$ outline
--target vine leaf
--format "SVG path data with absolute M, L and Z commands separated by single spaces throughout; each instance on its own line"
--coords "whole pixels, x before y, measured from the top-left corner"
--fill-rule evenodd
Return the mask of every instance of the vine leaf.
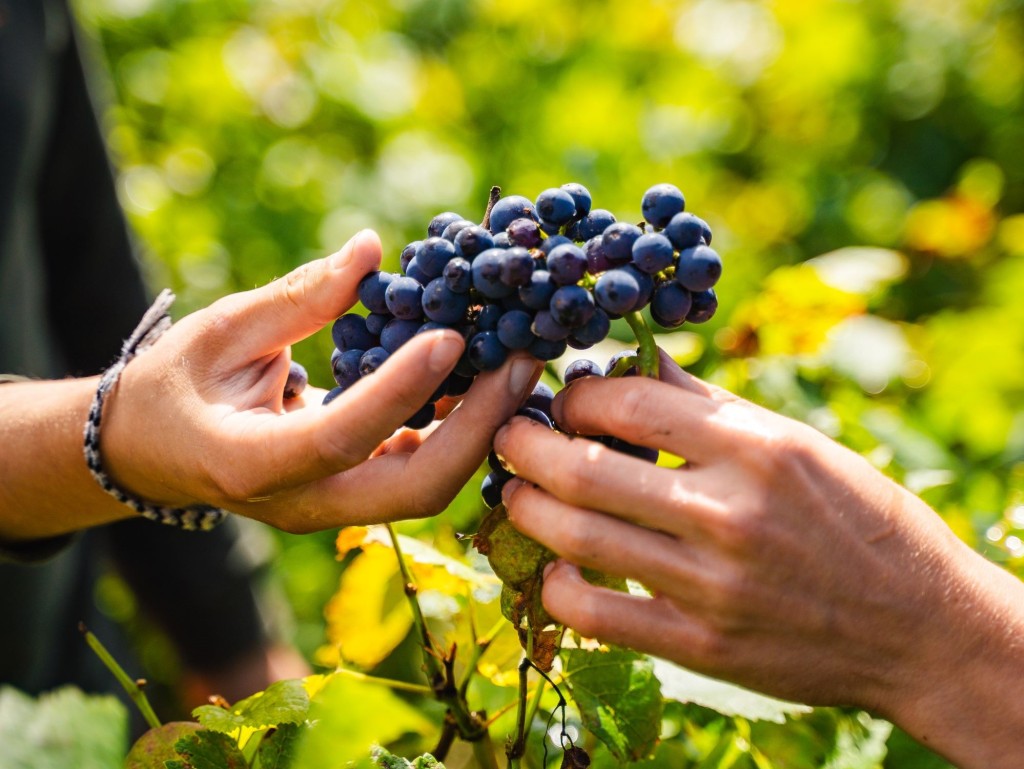
M 297 724 L 289 723 L 281 725 L 268 733 L 261 741 L 257 752 L 258 760 L 257 765 L 262 769 L 287 769 L 292 766 L 297 743 L 303 727 Z
M 192 713 L 207 730 L 224 733 L 232 733 L 242 728 L 260 729 L 288 724 L 300 724 L 305 720 L 309 709 L 309 697 L 301 680 L 283 680 L 270 685 L 266 690 L 239 701 L 229 709 L 208 705 L 197 707 Z
M 603 742 L 620 762 L 636 761 L 645 758 L 652 752 L 658 740 L 663 706 L 659 682 L 655 675 L 652 661 L 644 655 L 625 650 L 589 651 L 578 649 L 562 649 L 563 671 L 573 698 L 580 712 L 584 726 Z
M 248 763 L 232 738 L 219 732 L 201 730 L 180 738 L 174 746 L 181 759 L 164 762 L 166 769 L 248 769 Z
M 145 732 L 134 743 L 124 762 L 124 769 L 165 769 L 165 761 L 176 760 L 180 757 L 175 747 L 182 738 L 201 729 L 198 723 L 190 722 L 171 722 Z

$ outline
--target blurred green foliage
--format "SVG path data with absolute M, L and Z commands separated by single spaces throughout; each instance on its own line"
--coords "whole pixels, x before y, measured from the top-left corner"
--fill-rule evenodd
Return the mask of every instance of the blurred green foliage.
M 1024 201 L 1024 15 L 1021 0 L 716 0 L 565 3 L 559 0 L 77 0 L 78 12 L 114 87 L 104 127 L 119 173 L 119 193 L 148 253 L 153 283 L 175 287 L 185 310 L 263 282 L 340 245 L 362 226 L 380 231 L 389 267 L 434 213 L 450 208 L 480 219 L 490 185 L 530 196 L 566 181 L 579 181 L 620 218 L 638 220 L 640 194 L 654 182 L 673 181 L 687 194 L 688 207 L 709 220 L 726 264 L 719 315 L 710 325 L 665 337 L 697 373 L 812 424 L 854 448 L 936 506 L 962 538 L 1024 574 Z M 285 538 L 278 568 L 296 611 L 307 651 L 321 641 L 322 610 L 338 573 L 327 537 L 301 541 Z M 481 506 L 471 488 L 444 517 L 405 528 L 451 550 L 453 530 L 472 530 Z M 329 340 L 322 334 L 295 350 L 318 384 L 329 382 Z M 901 742 L 899 767 L 934 766 L 909 747 Z

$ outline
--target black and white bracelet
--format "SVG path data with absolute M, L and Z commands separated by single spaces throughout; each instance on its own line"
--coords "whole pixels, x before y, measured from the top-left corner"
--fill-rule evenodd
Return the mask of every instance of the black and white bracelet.
M 227 516 L 227 511 L 213 506 L 201 505 L 179 508 L 154 505 L 116 486 L 103 469 L 100 454 L 100 430 L 104 401 L 117 382 L 125 367 L 133 358 L 153 345 L 171 325 L 169 309 L 176 296 L 168 289 L 164 289 L 147 311 L 134 331 L 123 344 L 119 358 L 102 376 L 91 404 L 84 432 L 84 455 L 91 474 L 103 490 L 147 519 L 186 530 L 209 530 L 217 526 Z

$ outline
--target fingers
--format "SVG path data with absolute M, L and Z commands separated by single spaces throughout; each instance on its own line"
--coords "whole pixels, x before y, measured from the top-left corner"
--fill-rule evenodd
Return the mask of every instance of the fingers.
M 727 454 L 730 448 L 729 436 L 715 420 L 720 404 L 691 390 L 643 377 L 616 378 L 586 377 L 574 382 L 555 396 L 552 408 L 556 423 L 566 431 L 582 435 L 613 435 L 635 444 L 663 450 L 699 463 Z
M 700 395 L 710 396 L 713 390 L 711 386 L 683 370 L 665 350 L 659 348 L 659 379 L 664 382 Z
M 239 456 L 250 456 L 254 459 L 248 476 L 242 483 L 248 492 L 259 492 L 296 485 L 325 477 L 354 466 L 367 459 L 376 448 L 427 402 L 429 398 L 455 365 L 464 348 L 463 338 L 454 331 L 440 330 L 417 335 L 394 354 L 371 376 L 362 378 L 327 406 L 306 408 L 287 414 L 266 414 L 263 419 L 253 420 L 253 413 L 237 414 L 241 427 Z
M 643 460 L 616 452 L 596 442 L 556 433 L 525 418 L 516 418 L 499 431 L 495 439 L 495 449 L 516 475 L 539 485 L 559 499 L 574 506 L 595 509 L 659 530 L 691 537 L 703 537 L 728 512 L 700 490 L 700 469 L 681 471 L 657 466 Z
M 356 303 L 358 282 L 369 272 L 378 268 L 381 257 L 381 243 L 375 232 L 364 230 L 353 237 L 340 251 L 329 257 L 304 264 L 286 275 L 262 287 L 230 296 L 218 303 L 223 320 L 212 332 L 225 335 L 224 345 L 216 346 L 244 363 L 310 336 L 341 315 Z

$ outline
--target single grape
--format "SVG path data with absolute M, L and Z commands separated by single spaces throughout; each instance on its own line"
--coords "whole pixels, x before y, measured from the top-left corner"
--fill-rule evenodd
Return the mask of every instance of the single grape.
M 461 219 L 451 223 L 446 227 L 442 233 L 442 238 L 454 244 L 454 242 L 460 232 L 465 229 L 476 226 L 472 221 Z
M 659 455 L 659 450 L 630 443 L 618 437 L 609 436 L 607 440 L 603 441 L 609 449 L 638 458 L 651 463 L 657 463 Z
M 481 226 L 474 224 L 459 231 L 454 240 L 455 248 L 459 255 L 470 261 L 478 254 L 485 250 L 494 247 L 494 241 L 490 232 Z
M 462 220 L 462 216 L 453 212 L 445 212 L 434 216 L 428 226 L 428 237 L 440 237 L 448 225 L 454 222 Z
M 362 316 L 354 313 L 348 313 L 337 319 L 332 326 L 332 337 L 335 347 L 343 351 L 350 349 L 369 349 L 377 344 L 377 339 L 367 331 L 366 321 Z
M 554 395 L 554 391 L 547 385 L 542 382 L 538 382 L 531 393 L 527 398 L 523 405 L 537 409 L 550 416 Z
M 640 297 L 641 291 L 640 285 L 634 275 L 624 269 L 614 269 L 606 272 L 598 278 L 593 291 L 597 304 L 606 311 L 619 315 L 632 311 Z
M 674 251 L 671 241 L 660 233 L 648 233 L 640 236 L 634 243 L 632 249 L 632 262 L 641 270 L 649 274 L 655 274 L 663 270 L 672 264 L 674 259 Z
M 632 357 L 636 357 L 638 351 L 632 350 L 624 350 L 617 353 L 610 358 L 608 363 L 605 368 L 605 376 L 610 375 L 621 359 Z M 639 374 L 637 367 L 633 366 L 624 373 L 623 376 L 633 376 Z
M 353 349 L 343 351 L 336 349 L 331 359 L 333 376 L 337 385 L 344 388 L 351 387 L 360 377 L 360 361 L 365 350 Z
M 475 323 L 477 329 L 481 331 L 496 331 L 500 318 L 504 311 L 500 306 L 492 304 L 487 304 L 482 307 L 477 316 Z
M 465 318 L 469 305 L 469 297 L 467 293 L 457 293 L 451 290 L 442 276 L 431 281 L 424 289 L 422 295 L 422 306 L 425 316 L 435 322 L 447 324 L 454 324 Z
M 637 268 L 634 264 L 630 263 L 620 268 L 622 270 L 633 276 L 639 286 L 640 294 L 633 308 L 634 311 L 639 310 L 646 306 L 650 303 L 654 289 L 654 280 L 651 275 Z
M 493 235 L 493 247 L 505 249 L 510 247 L 512 244 L 509 236 L 507 232 L 498 232 Z
M 489 453 L 487 459 L 488 465 L 493 473 L 499 478 L 505 480 L 509 480 L 515 476 L 502 463 L 496 452 L 492 449 Z
M 379 337 L 384 327 L 394 317 L 389 313 L 371 313 L 366 317 L 365 322 L 367 330 L 372 336 Z
M 367 350 L 360 359 L 359 369 L 361 376 L 367 376 L 371 374 L 379 368 L 386 361 L 390 354 L 385 348 L 378 346 Z
M 545 361 L 553 360 L 562 356 L 566 351 L 568 345 L 566 339 L 556 340 L 551 340 L 543 339 L 538 337 L 528 348 L 528 353 L 538 360 Z
M 550 188 L 540 193 L 535 204 L 535 210 L 542 222 L 558 227 L 567 223 L 576 216 L 576 203 L 573 197 L 566 191 L 562 189 Z
M 499 299 L 514 292 L 514 288 L 508 286 L 501 281 L 501 269 L 506 250 L 491 248 L 478 255 L 472 263 L 472 271 L 473 287 L 484 296 L 490 299 Z
M 569 329 L 579 328 L 589 321 L 595 310 L 594 299 L 590 291 L 580 286 L 574 285 L 560 287 L 552 297 L 549 308 L 552 316 L 558 324 Z
M 345 389 L 341 386 L 337 386 L 326 393 L 323 399 L 322 405 L 327 405 L 343 393 Z
M 559 285 L 567 285 L 576 283 L 581 280 L 587 269 L 587 257 L 580 248 L 574 244 L 559 245 L 549 253 L 547 259 L 547 267 L 553 281 Z
M 567 183 L 560 186 L 574 199 L 575 209 L 575 218 L 581 218 L 590 213 L 592 202 L 592 196 L 588 189 L 579 183 Z
M 496 233 L 505 231 L 512 221 L 521 218 L 535 218 L 535 212 L 533 203 L 525 197 L 513 195 L 499 199 L 491 209 L 489 223 L 490 233 Z
M 616 219 L 612 213 L 603 209 L 594 209 L 573 226 L 569 234 L 574 240 L 585 241 L 602 234 L 608 227 L 615 223 Z
M 478 371 L 489 371 L 499 368 L 505 361 L 508 351 L 501 343 L 496 332 L 492 331 L 483 331 L 478 333 L 471 338 L 467 347 L 470 362 Z
M 462 376 L 454 372 L 445 380 L 445 394 L 450 397 L 459 397 L 463 395 L 468 391 L 475 379 L 474 377 L 470 377 Z
M 385 296 L 387 287 L 397 276 L 391 273 L 378 271 L 372 271 L 365 276 L 358 282 L 357 293 L 360 302 L 372 313 L 388 313 Z
M 407 320 L 417 320 L 423 317 L 422 302 L 423 286 L 413 278 L 406 276 L 396 278 L 390 283 L 386 291 L 386 301 L 388 309 L 396 318 Z
M 574 329 L 568 340 L 570 345 L 576 349 L 586 349 L 605 339 L 610 331 L 610 320 L 608 314 L 598 306 L 590 319 L 581 327 Z
M 463 257 L 456 257 L 448 262 L 445 266 L 443 276 L 446 284 L 451 291 L 462 294 L 468 294 L 472 285 L 471 263 Z
M 564 373 L 563 379 L 566 385 L 578 379 L 588 376 L 604 376 L 604 372 L 600 366 L 592 360 L 584 359 L 577 359 L 568 365 Z
M 675 248 L 681 251 L 699 245 L 710 243 L 711 231 L 703 220 L 688 211 L 674 215 L 664 230 L 664 234 L 672 243 Z
M 553 423 L 550 417 L 544 412 L 532 407 L 524 406 L 516 411 L 516 416 L 522 416 L 545 426 L 553 430 Z
M 635 225 L 625 222 L 616 222 L 607 228 L 600 236 L 602 248 L 608 262 L 614 266 L 626 264 L 633 259 L 633 253 L 634 243 L 643 235 L 643 231 Z
M 421 325 L 418 320 L 406 320 L 395 318 L 384 327 L 380 337 L 380 345 L 389 353 L 394 353 L 403 345 L 419 332 Z
M 530 278 L 530 282 L 520 288 L 518 294 L 520 299 L 528 309 L 536 310 L 547 309 L 557 286 L 551 279 L 550 274 L 547 270 L 535 269 Z
M 408 419 L 407 419 L 403 426 L 413 429 L 422 429 L 427 427 L 434 421 L 436 414 L 434 403 L 427 403 Z
M 587 260 L 587 272 L 592 275 L 598 275 L 606 271 L 612 267 L 603 249 L 600 237 L 595 237 L 588 240 L 584 245 L 582 249 Z
M 722 273 L 722 262 L 720 256 L 708 246 L 698 245 L 680 252 L 676 272 L 676 280 L 690 291 L 697 292 L 708 290 L 716 284 Z
M 547 255 L 554 249 L 562 245 L 573 245 L 573 241 L 568 237 L 561 235 L 553 235 L 544 239 L 539 247 L 541 252 Z
M 531 325 L 531 331 L 539 338 L 549 341 L 555 341 L 564 340 L 571 334 L 571 329 L 557 322 L 557 321 L 549 310 L 542 310 L 537 312 Z
M 540 228 L 537 222 L 532 219 L 522 218 L 512 221 L 506 231 L 510 245 L 518 246 L 529 249 L 538 248 L 541 244 L 542 240 Z
M 509 479 L 502 479 L 492 472 L 487 475 L 482 482 L 481 487 L 481 495 L 486 506 L 491 509 L 496 507 L 502 502 L 502 491 L 504 484 Z
M 531 326 L 533 318 L 530 313 L 520 310 L 512 310 L 503 314 L 497 323 L 497 335 L 502 344 L 510 350 L 527 349 L 536 337 L 531 330 Z
M 405 246 L 400 255 L 400 265 L 403 272 L 406 271 L 409 263 L 415 256 L 418 249 L 422 242 L 423 241 L 417 240 Z
M 454 244 L 443 238 L 429 238 L 422 242 L 415 257 L 417 263 L 424 273 L 432 279 L 442 275 L 445 267 L 449 261 L 457 256 L 456 248 Z
M 289 371 L 284 388 L 283 393 L 284 399 L 293 399 L 298 397 L 305 389 L 308 384 L 308 375 L 306 369 L 300 364 L 294 360 L 290 362 Z
M 656 227 L 662 228 L 666 226 L 675 215 L 683 211 L 685 207 L 685 200 L 681 191 L 673 185 L 664 183 L 652 186 L 643 195 L 641 206 L 642 212 L 645 220 Z
M 426 285 L 432 278 L 419 265 L 417 258 L 414 257 L 405 268 L 406 276 L 415 280 L 421 285 Z
M 665 328 L 676 328 L 684 323 L 691 308 L 692 300 L 691 293 L 677 282 L 668 281 L 656 288 L 651 303 L 651 316 L 657 324 Z
M 688 322 L 700 324 L 710 320 L 714 315 L 718 307 L 718 301 L 714 289 L 709 289 L 705 291 L 696 292 L 692 294 L 692 303 L 690 311 L 686 319 Z
M 516 288 L 527 285 L 534 269 L 534 261 L 528 250 L 522 247 L 514 247 L 505 251 L 500 266 L 500 278 L 502 283 L 509 287 Z

